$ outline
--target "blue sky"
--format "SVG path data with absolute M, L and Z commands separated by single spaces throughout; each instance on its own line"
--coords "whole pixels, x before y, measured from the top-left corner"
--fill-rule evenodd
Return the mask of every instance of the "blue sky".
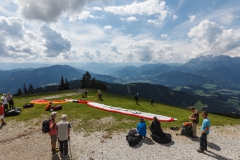
M 36 1 L 32 0 L 2 0 L 0 3 L 0 54 L 2 63 L 23 63 L 27 62 L 46 63 L 60 63 L 64 64 L 96 62 L 123 63 L 181 63 L 186 62 L 192 58 L 204 55 L 228 55 L 233 57 L 240 56 L 240 1 L 234 0 L 169 0 L 165 1 L 155 0 L 140 0 L 136 1 L 130 0 L 59 0 L 40 0 Z

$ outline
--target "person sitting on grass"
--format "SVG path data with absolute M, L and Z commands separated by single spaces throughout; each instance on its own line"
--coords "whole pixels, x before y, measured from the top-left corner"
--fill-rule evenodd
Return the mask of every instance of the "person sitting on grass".
M 137 126 L 137 130 L 138 132 L 141 137 L 142 139 L 142 137 L 145 138 L 146 136 L 146 124 L 143 118 L 141 118 L 140 121 Z
M 153 118 L 153 122 L 151 124 L 150 129 L 152 133 L 152 134 L 157 135 L 159 135 L 163 133 L 161 126 L 161 124 L 157 118 L 156 116 L 154 117 Z
M 50 103 L 45 107 L 45 111 L 50 111 L 50 110 L 52 107 L 52 102 L 48 102 Z
M 4 107 L 2 103 L 0 103 L 0 116 L 1 122 L 1 126 L 6 125 L 6 123 L 4 121 Z

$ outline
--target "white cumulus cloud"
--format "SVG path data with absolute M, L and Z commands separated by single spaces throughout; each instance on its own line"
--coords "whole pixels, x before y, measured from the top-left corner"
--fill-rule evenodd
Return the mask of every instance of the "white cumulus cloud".
M 17 0 L 18 5 L 20 6 L 20 10 L 21 12 L 26 18 L 31 19 L 35 19 L 40 20 L 46 22 L 54 22 L 58 21 L 58 19 L 62 14 L 67 12 L 72 13 L 77 12 L 81 12 L 86 4 L 93 0 Z
M 41 24 L 40 30 L 44 39 L 44 46 L 47 48 L 45 52 L 46 52 L 46 56 L 51 57 L 55 57 L 63 53 L 67 54 L 67 53 L 71 51 L 72 44 L 70 40 L 69 40 L 61 34 L 61 33 L 45 24 L 43 24 L 42 26 Z
M 192 41 L 195 46 L 193 53 L 196 55 L 217 55 L 228 54 L 232 55 L 235 54 L 235 56 L 240 55 L 239 53 L 240 49 L 240 35 L 239 31 L 235 31 L 232 29 L 226 29 L 222 26 L 220 26 L 214 22 L 210 22 L 209 20 L 203 20 L 199 25 L 192 28 L 188 34 L 189 37 L 192 38 Z
M 190 17 L 189 15 L 190 21 L 191 22 L 193 22 L 195 20 L 196 16 L 195 15 L 191 15 Z
M 104 26 L 104 28 L 105 30 L 112 29 L 112 26 L 108 25 L 106 26 Z
M 139 15 L 144 15 L 148 16 L 155 15 L 155 19 L 149 19 L 148 21 L 149 23 L 153 23 L 157 25 L 161 24 L 165 19 L 167 16 L 169 12 L 168 7 L 166 6 L 164 1 L 154 0 L 145 0 L 147 1 L 140 2 L 136 1 L 131 4 L 123 6 L 109 6 L 104 8 L 105 11 L 115 14 L 120 15 L 126 16 Z
M 175 20 L 179 17 L 177 15 L 173 15 L 172 18 L 174 20 Z
M 165 38 L 169 35 L 167 34 L 161 34 L 162 39 L 163 38 Z

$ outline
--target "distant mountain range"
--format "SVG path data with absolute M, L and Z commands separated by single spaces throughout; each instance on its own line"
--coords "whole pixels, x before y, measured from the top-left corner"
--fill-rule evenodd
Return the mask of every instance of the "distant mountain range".
M 1 73 L 2 77 L 0 80 L 0 92 L 5 93 L 10 91 L 12 93 L 16 93 L 18 88 L 22 88 L 23 87 L 23 83 L 25 83 L 27 87 L 30 83 L 36 88 L 44 85 L 51 84 L 57 84 L 59 83 L 62 76 L 68 79 L 68 81 L 74 80 L 81 79 L 83 75 L 86 71 L 74 68 L 67 65 L 54 65 L 54 66 L 38 68 L 39 69 L 17 69 L 5 71 L 0 71 L 0 75 Z M 121 79 L 112 77 L 113 76 L 96 74 L 92 73 L 92 77 L 94 77 L 99 80 L 113 83 L 117 82 L 121 83 L 123 82 Z M 80 88 L 80 83 L 79 86 Z
M 228 56 L 216 56 L 218 57 L 210 56 L 195 58 L 184 64 L 179 66 L 174 65 L 162 64 L 156 64 L 146 65 L 138 67 L 130 66 L 116 68 L 113 70 L 110 69 L 106 71 L 107 74 L 116 77 L 120 78 L 125 81 L 129 83 L 138 82 L 145 82 L 155 84 L 159 84 L 169 86 L 171 87 L 185 85 L 195 85 L 202 86 L 207 83 L 215 84 L 219 87 L 240 90 L 240 72 L 239 74 L 240 66 L 240 58 L 238 57 L 232 58 Z

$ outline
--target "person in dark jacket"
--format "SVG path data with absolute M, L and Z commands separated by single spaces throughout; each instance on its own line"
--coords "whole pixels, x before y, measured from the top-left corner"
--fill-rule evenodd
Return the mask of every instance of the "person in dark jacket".
M 154 119 L 152 123 L 151 124 L 150 129 L 152 133 L 152 134 L 157 135 L 159 135 L 163 133 L 162 129 L 161 128 L 161 124 L 157 118 L 157 117 L 152 118 Z
M 137 126 L 137 130 L 140 136 L 144 138 L 146 137 L 146 124 L 143 118 L 141 118 L 140 121 Z

